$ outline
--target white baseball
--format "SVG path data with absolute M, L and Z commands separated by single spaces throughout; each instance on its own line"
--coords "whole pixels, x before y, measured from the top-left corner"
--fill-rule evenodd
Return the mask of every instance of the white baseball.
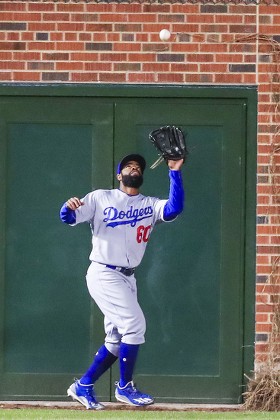
M 162 29 L 159 34 L 159 36 L 162 41 L 166 41 L 170 39 L 171 34 L 169 30 L 165 29 Z

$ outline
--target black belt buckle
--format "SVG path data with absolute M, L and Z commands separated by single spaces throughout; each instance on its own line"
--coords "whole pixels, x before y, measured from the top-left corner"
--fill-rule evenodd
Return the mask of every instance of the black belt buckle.
M 120 272 L 123 274 L 127 276 L 132 276 L 130 275 L 134 274 L 135 270 L 134 268 L 122 268 L 121 267 Z

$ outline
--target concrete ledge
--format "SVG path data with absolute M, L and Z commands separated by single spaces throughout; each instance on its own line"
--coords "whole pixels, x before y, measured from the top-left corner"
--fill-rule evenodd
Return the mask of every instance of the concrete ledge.
M 128 405 L 115 402 L 102 402 L 107 410 L 135 410 L 158 411 L 211 411 L 215 412 L 242 411 L 244 407 L 241 405 L 210 404 L 190 404 L 168 403 L 158 403 L 142 407 L 135 407 Z M 13 408 L 40 408 L 61 409 L 82 410 L 86 410 L 81 404 L 74 402 L 45 401 L 44 401 L 0 401 L 0 408 L 12 409 Z

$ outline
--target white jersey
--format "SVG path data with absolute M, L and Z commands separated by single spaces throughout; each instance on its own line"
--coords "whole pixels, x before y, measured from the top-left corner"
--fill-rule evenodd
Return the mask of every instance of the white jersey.
M 104 264 L 124 267 L 133 268 L 139 265 L 143 257 L 149 237 L 155 225 L 159 221 L 163 221 L 163 210 L 167 200 L 163 200 L 153 197 L 145 196 L 141 194 L 131 196 L 118 189 L 111 190 L 96 190 L 88 194 L 81 200 L 84 204 L 75 211 L 76 217 L 76 224 L 89 221 L 92 232 L 92 249 L 89 260 Z

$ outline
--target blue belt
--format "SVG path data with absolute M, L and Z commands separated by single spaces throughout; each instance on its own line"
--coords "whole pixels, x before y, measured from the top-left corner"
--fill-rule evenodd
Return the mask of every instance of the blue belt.
M 106 265 L 106 267 L 110 268 L 110 269 L 118 271 L 127 276 L 131 276 L 135 272 L 135 268 L 129 268 L 119 267 L 111 265 Z

